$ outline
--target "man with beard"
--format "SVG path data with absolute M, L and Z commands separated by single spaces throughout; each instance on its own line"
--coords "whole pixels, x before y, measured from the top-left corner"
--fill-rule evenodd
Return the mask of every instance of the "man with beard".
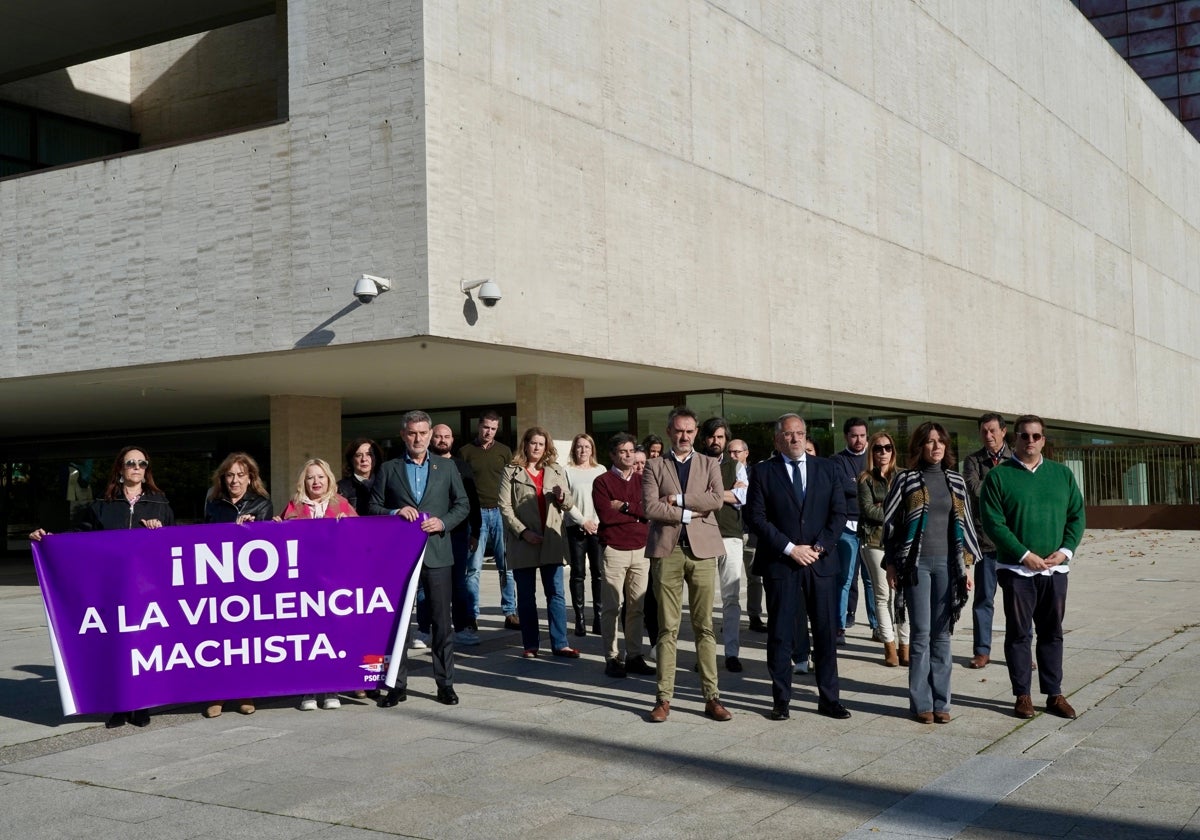
M 726 669 L 735 673 L 744 671 L 739 656 L 741 574 L 743 562 L 743 526 L 741 509 L 745 502 L 749 474 L 744 464 L 734 457 L 726 455 L 726 446 L 732 435 L 727 421 L 722 416 L 706 419 L 699 434 L 706 454 L 718 460 L 723 490 L 723 505 L 716 515 L 725 553 L 717 558 L 717 578 L 721 601 L 722 635 Z
M 462 459 L 451 454 L 454 439 L 452 430 L 448 425 L 440 424 L 433 427 L 430 449 L 434 456 L 449 460 L 458 468 L 470 505 L 470 517 L 451 531 L 452 552 L 454 556 L 452 610 L 456 645 L 473 646 L 480 644 L 477 627 L 479 581 L 478 572 L 471 573 L 470 556 L 475 550 L 482 524 L 479 501 L 472 468 Z

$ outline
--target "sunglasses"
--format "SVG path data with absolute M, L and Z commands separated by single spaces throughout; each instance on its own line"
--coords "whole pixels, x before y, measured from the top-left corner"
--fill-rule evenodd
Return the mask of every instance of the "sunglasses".
M 145 460 L 131 460 L 124 461 L 124 468 L 136 468 L 145 469 L 149 466 L 149 462 Z
M 1044 437 L 1042 433 L 1035 433 L 1021 432 L 1017 434 L 1022 440 L 1036 442 L 1041 441 Z
M 872 453 L 891 453 L 894 449 L 893 445 L 889 443 L 890 444 L 876 444 L 872 446 Z

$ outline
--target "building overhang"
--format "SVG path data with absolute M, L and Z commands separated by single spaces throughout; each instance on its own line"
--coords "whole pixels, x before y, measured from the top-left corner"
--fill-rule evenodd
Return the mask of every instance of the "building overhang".
M 4 25 L 0 30 L 0 84 L 6 83 L 273 13 L 276 7 L 275 0 L 108 0 L 40 0 L 36 2 L 9 3 L 4 14 Z

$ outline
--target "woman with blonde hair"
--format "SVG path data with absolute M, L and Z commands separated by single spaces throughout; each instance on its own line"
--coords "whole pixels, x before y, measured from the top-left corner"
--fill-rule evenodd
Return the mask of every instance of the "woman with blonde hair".
M 869 574 L 876 606 L 878 628 L 884 647 L 884 664 L 889 667 L 909 664 L 909 634 L 908 621 L 894 621 L 894 594 L 887 581 L 887 575 L 882 566 L 884 553 L 883 544 L 884 504 L 893 479 L 897 472 L 897 455 L 894 439 L 886 430 L 872 434 L 868 444 L 868 468 L 859 475 L 857 482 L 859 511 L 858 530 L 863 559 Z
M 533 426 L 526 430 L 517 453 L 501 475 L 498 500 L 506 538 L 506 560 L 516 583 L 518 613 L 524 658 L 532 658 L 538 655 L 540 644 L 536 597 L 536 583 L 539 571 L 546 599 L 552 654 L 577 659 L 580 652 L 568 645 L 563 578 L 563 566 L 566 553 L 564 514 L 573 508 L 567 475 L 556 462 L 556 450 L 549 434 L 544 428 Z
M 286 507 L 280 520 L 328 518 L 338 518 L 358 515 L 353 505 L 344 497 L 338 493 L 334 475 L 329 464 L 321 459 L 310 459 L 302 466 L 297 481 L 295 494 Z
M 357 517 L 356 509 L 348 500 L 336 492 L 335 478 L 329 464 L 321 459 L 309 459 L 301 467 L 297 481 L 295 494 L 277 521 L 330 518 Z M 319 702 L 321 708 L 328 710 L 340 708 L 340 701 L 335 693 L 318 695 L 306 694 L 302 698 L 298 709 L 305 711 L 317 710 Z
M 575 617 L 575 636 L 586 636 L 586 621 L 585 580 L 589 563 L 593 612 L 592 633 L 600 636 L 602 553 L 599 538 L 599 519 L 592 500 L 593 482 L 607 470 L 596 461 L 595 441 L 586 432 L 575 435 L 572 442 L 570 462 L 565 469 L 572 496 L 572 508 L 567 517 L 568 523 L 566 530 L 570 567 L 570 594 Z

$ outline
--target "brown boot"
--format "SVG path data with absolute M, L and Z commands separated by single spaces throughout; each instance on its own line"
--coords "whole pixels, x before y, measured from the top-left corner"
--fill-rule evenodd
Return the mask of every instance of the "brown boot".
M 909 645 L 901 643 L 898 647 L 898 664 L 907 668 L 910 664 L 909 649 Z
M 899 664 L 897 646 L 895 642 L 884 642 L 884 664 L 888 667 L 897 667 Z

